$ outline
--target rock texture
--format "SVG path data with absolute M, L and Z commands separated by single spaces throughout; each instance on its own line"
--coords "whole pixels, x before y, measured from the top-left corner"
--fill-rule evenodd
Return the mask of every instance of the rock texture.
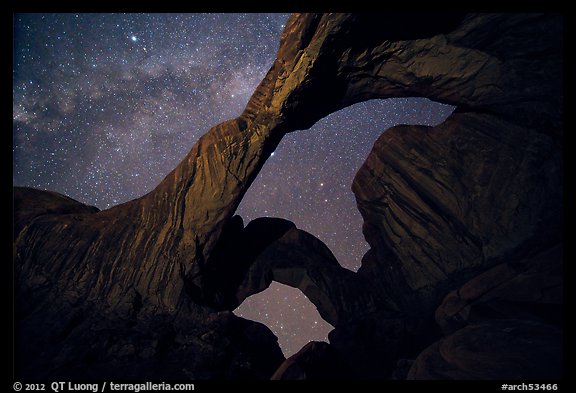
M 260 218 L 252 221 L 244 228 L 243 221 L 240 216 L 234 216 L 225 227 L 219 240 L 206 263 L 204 269 L 200 264 L 196 265 L 193 276 L 187 282 L 187 291 L 193 300 L 201 304 L 205 304 L 217 309 L 223 310 L 236 308 L 244 298 L 238 300 L 236 293 L 251 266 L 259 255 L 271 244 L 295 227 L 294 223 L 287 220 L 276 218 Z
M 459 30 L 437 39 L 443 42 L 434 48 L 436 55 L 431 63 L 421 62 L 431 81 L 447 79 L 438 93 L 434 93 L 438 99 L 449 85 L 462 95 L 454 114 L 437 127 L 405 126 L 393 127 L 381 136 L 354 180 L 353 189 L 361 212 L 365 220 L 364 233 L 373 250 L 363 264 L 361 274 L 377 275 L 385 291 L 406 308 L 429 313 L 447 292 L 503 258 L 515 259 L 538 252 L 559 241 L 562 228 L 562 133 L 560 113 L 562 90 L 560 21 L 551 16 L 504 16 L 483 15 L 468 19 Z M 407 58 L 418 58 L 423 52 L 397 44 L 401 54 Z M 530 45 L 524 44 L 528 31 L 546 30 Z M 413 87 L 420 79 L 412 76 L 404 83 Z M 496 26 L 490 33 L 481 26 Z
M 96 239 L 98 231 L 103 229 L 97 219 L 97 210 L 51 192 L 15 188 L 15 202 L 23 206 L 31 206 L 23 212 L 46 225 L 55 222 L 62 223 L 63 228 L 85 224 L 91 231 L 85 231 L 82 238 L 67 237 L 68 232 L 64 232 L 61 242 L 44 244 L 44 251 L 62 252 L 62 259 L 51 261 L 36 255 L 37 260 L 55 264 L 50 267 L 71 281 L 68 287 L 57 287 L 53 281 L 57 279 L 46 275 L 47 267 L 32 265 L 24 280 L 22 266 L 17 266 L 16 277 L 21 283 L 16 289 L 16 328 L 15 343 L 17 350 L 15 356 L 17 375 L 21 378 L 34 378 L 99 379 L 106 377 L 122 380 L 137 380 L 146 375 L 172 380 L 195 379 L 268 379 L 284 359 L 276 338 L 265 325 L 239 318 L 228 311 L 219 312 L 206 306 L 185 307 L 177 313 L 145 313 L 145 298 L 133 287 L 111 304 L 104 303 L 98 299 L 89 299 L 80 291 L 85 286 L 90 287 L 105 279 L 105 273 L 96 273 L 98 265 L 93 260 L 90 271 L 68 271 L 66 265 L 81 246 Z M 16 217 L 16 223 L 24 218 Z
M 436 321 L 445 333 L 449 334 L 469 324 L 490 319 L 503 319 L 512 318 L 532 320 L 555 325 L 561 328 L 563 321 L 563 273 L 562 264 L 563 260 L 562 245 L 558 245 L 532 258 L 511 263 L 504 263 L 496 266 L 477 276 L 458 289 L 449 293 L 435 312 Z
M 95 213 L 100 210 L 95 207 L 87 206 L 59 193 L 47 191 L 42 191 L 26 187 L 14 187 L 13 195 L 14 221 L 14 233 L 16 235 L 27 225 L 37 217 L 49 215 L 76 214 L 80 215 L 84 214 Z
M 408 374 L 408 379 L 521 379 L 528 380 L 561 379 L 563 374 L 562 307 L 562 245 L 558 245 L 530 259 L 497 265 L 476 277 L 448 295 L 436 311 L 436 320 L 448 336 L 431 345 L 417 357 Z
M 335 326 L 330 345 L 348 364 L 352 377 L 389 378 L 399 358 L 410 358 L 442 335 L 434 327 L 433 312 L 447 294 L 496 265 L 529 259 L 561 242 L 562 212 L 562 17 L 554 14 L 446 14 L 392 13 L 388 14 L 292 14 L 285 27 L 276 60 L 239 117 L 210 128 L 175 169 L 149 194 L 102 212 L 53 193 L 16 188 L 14 194 L 14 252 L 17 319 L 17 376 L 55 378 L 115 376 L 126 366 L 124 377 L 153 373 L 159 378 L 270 378 L 283 359 L 272 333 L 261 325 L 239 319 L 229 313 L 246 296 L 266 287 L 272 278 L 301 288 Z M 286 133 L 307 128 L 323 116 L 365 99 L 420 96 L 457 106 L 454 114 L 437 128 L 402 126 L 388 130 L 377 142 L 352 184 L 365 223 L 364 233 L 371 246 L 357 275 L 345 273 L 322 243 L 283 221 L 261 221 L 246 227 L 232 215 L 260 169 Z M 521 313 L 507 309 L 519 330 L 518 343 L 533 333 L 538 343 L 557 343 L 558 330 L 531 319 L 517 318 Z M 487 321 L 458 330 L 438 346 L 450 348 L 493 333 L 499 321 Z M 493 350 L 488 363 L 506 367 L 518 359 Z M 527 369 L 534 370 L 546 357 L 537 345 Z M 443 308 L 447 325 L 464 313 L 463 308 Z M 489 367 L 475 377 L 493 377 Z M 534 288 L 528 278 L 517 286 Z M 461 298 L 475 304 L 475 296 Z M 431 375 L 411 372 L 411 377 Z
M 378 276 L 384 290 L 405 308 L 420 312 L 431 312 L 448 291 L 460 285 L 467 279 L 506 258 L 514 260 L 547 248 L 560 240 L 562 227 L 562 187 L 561 140 L 537 130 L 520 126 L 489 113 L 453 113 L 443 124 L 436 127 L 400 126 L 390 129 L 377 140 L 371 153 L 355 178 L 354 189 L 360 211 L 365 219 L 364 233 L 374 252 L 374 258 L 365 260 L 359 274 Z
M 563 183 L 562 160 L 562 55 L 561 22 L 555 15 L 469 15 L 457 30 L 435 38 L 434 59 L 428 63 L 415 60 L 429 44 L 415 45 L 393 44 L 408 64 L 417 63 L 430 75 L 430 80 L 418 78 L 418 71 L 405 75 L 403 83 L 411 89 L 423 81 L 433 84 L 442 79 L 437 91 L 424 95 L 456 104 L 456 110 L 445 122 L 435 127 L 398 126 L 388 130 L 380 137 L 354 179 L 353 188 L 359 209 L 364 218 L 364 234 L 371 246 L 358 273 L 406 313 L 415 317 L 435 314 L 440 328 L 450 336 L 438 341 L 417 357 L 408 377 L 415 379 L 561 378 L 562 262 Z M 434 340 L 429 321 L 411 333 L 422 340 Z M 400 348 L 400 357 L 410 357 L 408 348 Z M 457 86 L 452 93 L 460 95 L 454 103 L 448 91 Z M 514 318 L 510 326 L 500 326 L 506 318 Z M 527 38 L 537 33 L 532 45 L 526 45 Z M 382 69 L 392 66 L 387 62 Z

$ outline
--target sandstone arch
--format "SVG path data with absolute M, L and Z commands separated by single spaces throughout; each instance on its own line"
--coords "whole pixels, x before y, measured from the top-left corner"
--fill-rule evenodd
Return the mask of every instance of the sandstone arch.
M 285 133 L 308 127 L 324 115 L 359 101 L 375 98 L 422 96 L 458 107 L 445 124 L 432 128 L 394 128 L 376 145 L 354 183 L 372 250 L 365 256 L 360 274 L 376 287 L 378 315 L 388 317 L 390 302 L 397 303 L 402 313 L 431 315 L 443 296 L 480 272 L 509 259 L 528 257 L 562 242 L 562 146 L 563 140 L 562 17 L 551 14 L 506 15 L 481 14 L 438 16 L 406 15 L 295 14 L 291 17 L 282 36 L 276 61 L 240 116 L 211 128 L 175 169 L 150 194 L 99 213 L 54 195 L 41 198 L 58 207 L 27 209 L 39 194 L 19 193 L 14 238 L 15 281 L 19 328 L 24 334 L 18 340 L 26 376 L 58 377 L 113 373 L 127 365 L 133 373 L 155 371 L 175 377 L 215 377 L 204 365 L 211 362 L 220 365 L 228 377 L 271 375 L 279 360 L 269 336 L 257 324 L 247 324 L 225 312 L 196 301 L 189 285 L 212 269 L 210 261 L 214 250 L 246 190 Z M 405 319 L 388 328 L 388 337 L 382 339 L 380 317 L 351 321 L 375 334 L 363 336 L 346 324 L 336 331 L 335 347 L 350 354 L 359 370 L 379 356 L 386 356 L 385 367 L 366 369 L 369 375 L 387 375 L 405 340 Z M 326 304 L 325 315 L 339 324 L 349 310 L 339 304 L 338 295 L 326 288 L 316 302 Z M 282 276 L 276 266 L 270 272 L 298 286 L 304 276 Z M 200 353 L 209 355 L 209 361 L 188 365 L 187 361 Z M 238 332 L 258 331 L 263 341 L 250 342 L 251 334 L 234 335 Z M 357 346 L 375 350 L 372 357 L 353 350 Z M 414 19 L 418 27 L 409 35 L 401 34 Z M 484 162 L 481 168 L 466 165 L 472 158 Z M 259 350 L 268 351 L 272 362 L 262 361 Z M 69 372 L 65 365 L 88 365 Z M 233 337 L 226 345 L 213 337 Z M 178 366 L 159 368 L 166 359 Z M 462 147 L 469 159 L 459 164 Z M 462 145 L 465 134 L 477 141 Z M 210 292 L 210 287 L 199 286 L 201 294 Z

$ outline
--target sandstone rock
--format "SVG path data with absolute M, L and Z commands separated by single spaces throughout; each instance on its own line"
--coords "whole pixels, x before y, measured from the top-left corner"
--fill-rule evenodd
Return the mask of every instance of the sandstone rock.
M 323 319 L 334 326 L 362 315 L 374 311 L 377 301 L 368 284 L 358 278 L 356 274 L 340 266 L 330 251 L 322 242 L 306 232 L 293 227 L 280 238 L 268 246 L 257 258 L 247 271 L 244 280 L 238 288 L 236 295 L 239 304 L 250 295 L 263 291 L 274 281 L 299 289 L 304 293 L 317 308 Z M 392 306 L 382 302 L 381 307 Z
M 329 335 L 330 346 L 346 361 L 349 379 L 389 379 L 396 368 L 398 359 L 416 357 L 427 345 L 440 337 L 439 329 L 435 327 L 432 321 L 421 318 L 413 318 L 401 312 L 394 313 L 387 310 L 359 314 L 354 320 L 338 325 Z
M 501 319 L 472 324 L 433 344 L 420 354 L 410 369 L 407 379 L 429 380 L 434 379 L 510 380 L 537 381 L 561 378 L 563 373 L 562 352 L 562 331 L 556 327 L 538 322 L 512 319 Z
M 475 277 L 457 290 L 450 292 L 436 312 L 436 321 L 449 336 L 431 345 L 418 356 L 408 375 L 409 379 L 539 379 L 561 378 L 563 372 L 562 359 L 562 243 L 533 257 L 509 263 L 500 264 Z
M 236 295 L 237 289 L 245 277 L 248 270 L 259 254 L 263 252 L 265 248 L 282 236 L 289 230 L 295 227 L 293 223 L 287 220 L 276 218 L 258 218 L 252 221 L 244 229 L 242 218 L 235 215 L 224 229 L 220 238 L 204 267 L 199 264 L 189 274 L 190 278 L 186 281 L 187 287 L 187 292 L 194 301 L 221 310 L 226 309 L 230 310 L 236 308 L 239 304 Z
M 561 108 L 562 62 L 560 29 L 562 24 L 552 15 L 470 15 L 451 33 L 434 37 L 417 45 L 400 42 L 389 43 L 409 65 L 416 67 L 406 76 L 397 60 L 385 61 L 375 75 L 391 75 L 383 87 L 422 92 L 430 87 L 436 91 L 423 94 L 428 97 L 457 105 L 455 112 L 443 123 L 435 127 L 407 126 L 393 127 L 379 138 L 354 180 L 353 189 L 364 220 L 364 234 L 373 249 L 367 255 L 359 273 L 369 277 L 377 277 L 382 291 L 391 297 L 405 309 L 417 313 L 430 313 L 449 290 L 454 289 L 478 273 L 500 262 L 501 258 L 516 259 L 539 252 L 559 241 L 562 229 L 562 131 Z M 430 54 L 429 50 L 439 55 L 432 62 L 409 60 Z M 536 45 L 526 45 L 526 37 L 533 35 Z
M 445 333 L 450 333 L 469 324 L 489 319 L 509 318 L 530 319 L 561 326 L 563 319 L 563 308 L 562 245 L 558 245 L 532 258 L 512 263 L 506 263 L 496 266 L 472 279 L 460 288 L 448 294 L 436 312 L 436 321 L 441 326 Z
M 394 380 L 405 380 L 407 377 L 409 371 L 413 363 L 413 361 L 414 360 L 401 358 L 397 361 L 396 366 L 392 373 L 391 379 Z
M 15 190 L 15 223 L 14 258 L 18 340 L 17 376 L 52 378 L 114 376 L 126 365 L 128 375 L 153 372 L 156 376 L 206 378 L 269 378 L 278 365 L 277 346 L 265 327 L 255 327 L 260 338 L 246 346 L 246 337 L 205 322 L 209 315 L 232 307 L 239 298 L 263 286 L 259 275 L 272 265 L 273 278 L 291 283 L 310 293 L 326 318 L 337 324 L 333 346 L 340 353 L 351 351 L 360 365 L 381 356 L 384 366 L 369 369 L 368 377 L 387 377 L 397 357 L 406 357 L 402 346 L 423 328 L 402 329 L 407 325 L 428 326 L 411 320 L 415 315 L 427 319 L 446 294 L 490 267 L 531 257 L 560 242 L 562 215 L 562 17 L 554 14 L 500 14 L 424 16 L 420 13 L 379 15 L 323 14 L 295 14 L 287 21 L 275 62 L 239 117 L 212 127 L 181 162 L 150 194 L 101 212 L 52 194 Z M 254 249 L 263 250 L 257 257 L 250 253 L 235 268 L 221 246 L 234 240 L 234 234 L 243 231 L 241 223 L 231 218 L 248 188 L 285 133 L 308 127 L 327 114 L 365 99 L 420 96 L 457 106 L 455 113 L 439 127 L 396 127 L 382 136 L 355 179 L 354 190 L 365 221 L 364 232 L 372 247 L 358 275 L 350 275 L 330 262 L 330 254 L 295 229 L 283 228 Z M 372 337 L 381 338 L 369 357 L 354 349 L 354 339 L 367 349 Z M 249 277 L 249 284 L 237 299 L 235 285 Z M 347 275 L 349 285 L 335 285 Z M 231 276 L 217 280 L 229 267 Z M 361 325 L 372 333 L 363 337 Z M 539 355 L 542 349 L 535 345 L 533 355 Z M 385 345 L 395 349 L 386 354 Z M 155 336 L 157 329 L 168 333 Z
M 491 114 L 468 112 L 454 114 L 437 127 L 400 126 L 390 129 L 377 140 L 367 160 L 356 175 L 353 187 L 359 208 L 365 220 L 364 233 L 373 250 L 372 258 L 363 264 L 359 273 L 371 277 L 377 277 L 382 289 L 405 308 L 418 312 L 431 312 L 448 292 L 480 272 L 500 262 L 502 258 L 517 259 L 549 247 L 560 239 L 562 228 L 562 178 L 560 141 L 546 134 L 511 123 Z
M 13 191 L 14 221 L 14 238 L 16 238 L 23 228 L 39 216 L 45 215 L 82 214 L 90 214 L 98 212 L 98 208 L 91 206 L 87 206 L 68 197 L 55 192 L 38 190 L 26 187 L 14 187 Z
M 146 377 L 168 380 L 209 379 L 268 379 L 284 360 L 276 338 L 267 327 L 262 324 L 236 317 L 231 312 L 207 313 L 189 318 L 189 322 L 174 323 L 173 318 L 161 315 L 131 324 L 117 325 L 118 318 L 111 317 L 95 320 L 90 306 L 80 307 L 73 314 L 56 323 L 48 334 L 37 335 L 33 325 L 36 321 L 41 323 L 55 313 L 53 309 L 35 312 L 23 320 L 17 321 L 16 329 L 18 333 L 16 337 L 18 374 L 22 378 L 56 378 L 72 380 L 102 379 L 104 375 L 118 381 L 139 381 Z

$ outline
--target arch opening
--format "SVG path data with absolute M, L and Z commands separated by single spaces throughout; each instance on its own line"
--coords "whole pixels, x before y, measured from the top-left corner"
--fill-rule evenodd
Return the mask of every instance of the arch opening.
M 293 132 L 286 135 L 272 154 L 244 197 L 236 212 L 247 222 L 258 217 L 280 217 L 294 222 L 296 226 L 316 236 L 328 246 L 343 267 L 353 271 L 358 271 L 363 256 L 369 248 L 361 232 L 363 220 L 358 210 L 351 188 L 353 178 L 368 155 L 376 139 L 388 128 L 402 124 L 434 126 L 444 121 L 454 110 L 454 106 L 438 103 L 425 98 L 395 98 L 369 100 L 344 108 L 321 119 L 309 129 Z
M 278 342 L 286 358 L 294 354 L 310 341 L 321 341 L 328 342 L 328 333 L 334 328 L 323 319 L 314 305 L 299 289 L 273 281 L 268 288 L 245 299 L 239 307 L 233 311 L 236 316 L 266 324 L 278 338 Z
M 369 153 L 376 139 L 387 129 L 402 124 L 434 126 L 444 121 L 456 107 L 421 98 L 398 98 L 366 101 L 342 109 L 321 119 L 310 129 L 286 134 L 244 197 L 237 211 L 247 222 L 258 217 L 281 217 L 295 223 L 297 227 L 314 235 L 325 243 L 344 269 L 356 271 L 360 268 L 362 257 L 370 249 L 362 234 L 363 220 L 357 208 L 355 198 L 351 190 L 352 180 Z M 281 272 L 277 272 L 279 277 L 268 277 L 270 287 L 263 286 L 258 293 L 248 295 L 234 312 L 240 316 L 264 323 L 275 333 L 286 357 L 295 353 L 310 341 L 326 341 L 327 334 L 332 328 L 306 296 L 314 292 L 313 288 L 299 290 L 282 284 Z M 312 299 L 326 314 L 330 304 L 321 305 L 318 299 Z M 300 309 L 306 310 L 304 319 L 295 312 Z

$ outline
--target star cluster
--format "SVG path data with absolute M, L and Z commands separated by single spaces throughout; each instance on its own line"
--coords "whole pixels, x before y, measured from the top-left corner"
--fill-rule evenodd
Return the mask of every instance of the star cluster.
M 240 114 L 252 93 L 273 62 L 281 32 L 289 15 L 283 14 L 16 14 L 14 19 L 13 98 L 13 184 L 57 191 L 84 203 L 104 209 L 140 196 L 154 188 L 179 162 L 203 133 L 212 126 Z M 438 124 L 454 109 L 425 99 L 404 98 L 360 103 L 324 118 L 310 129 L 288 134 L 270 158 L 240 205 L 238 212 L 246 223 L 257 217 L 274 216 L 288 219 L 325 242 L 344 267 L 356 271 L 368 247 L 361 233 L 362 221 L 350 189 L 353 177 L 368 154 L 375 139 L 386 129 L 396 124 Z M 324 340 L 332 327 L 320 318 L 316 309 L 298 290 L 274 283 L 269 289 L 246 300 L 234 313 L 266 323 L 279 338 L 279 342 L 286 356 L 293 354 L 311 339 Z

